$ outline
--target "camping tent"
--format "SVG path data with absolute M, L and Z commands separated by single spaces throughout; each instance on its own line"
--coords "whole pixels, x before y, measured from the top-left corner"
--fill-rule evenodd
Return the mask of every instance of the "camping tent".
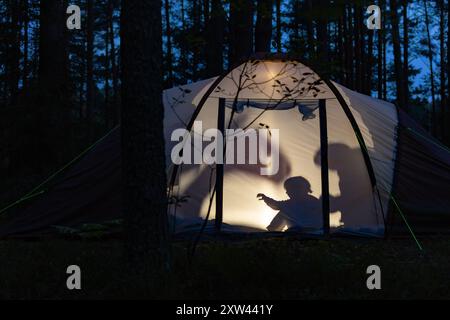
M 296 60 L 273 57 L 254 57 L 221 76 L 165 90 L 163 94 L 168 184 L 170 228 L 175 232 L 196 231 L 202 228 L 233 232 L 296 231 L 320 234 L 353 234 L 379 237 L 391 232 L 444 232 L 450 230 L 450 153 L 393 104 L 357 93 L 320 76 L 308 67 Z M 99 222 L 120 218 L 120 130 L 116 128 L 92 147 L 86 154 L 13 207 L 0 225 L 0 237 L 51 232 L 57 226 L 77 227 L 81 224 Z M 218 132 L 223 134 L 224 148 L 215 148 L 216 163 L 195 162 L 196 150 L 205 151 L 209 142 L 216 142 Z M 173 133 L 181 127 L 189 134 L 174 139 Z M 264 194 L 278 201 L 259 201 L 257 194 Z M 259 158 L 263 144 L 267 146 L 265 159 Z M 310 221 L 308 228 L 303 228 L 304 221 Z

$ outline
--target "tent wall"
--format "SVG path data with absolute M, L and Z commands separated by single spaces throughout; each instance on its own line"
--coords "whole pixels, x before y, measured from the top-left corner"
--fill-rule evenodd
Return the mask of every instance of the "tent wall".
M 381 200 L 381 206 L 383 210 L 385 219 L 387 218 L 391 193 L 394 179 L 394 174 L 396 159 L 398 118 L 396 109 L 393 104 L 352 91 L 340 85 L 336 84 L 339 89 L 346 100 L 358 125 L 363 137 L 374 171 L 377 183 L 377 187 Z
M 373 191 L 367 167 L 364 161 L 362 150 L 351 125 L 339 102 L 336 99 L 327 101 L 328 129 L 328 149 L 330 185 L 330 189 L 331 225 L 335 227 L 340 226 L 340 231 L 373 235 L 382 235 L 384 230 L 383 213 L 378 205 L 376 195 Z
M 432 137 L 403 111 L 399 110 L 399 120 L 398 155 L 394 191 L 395 198 L 412 229 L 415 233 L 450 232 L 450 152 Z M 390 233 L 404 233 L 408 232 L 405 224 L 394 206 L 389 221 L 391 226 Z

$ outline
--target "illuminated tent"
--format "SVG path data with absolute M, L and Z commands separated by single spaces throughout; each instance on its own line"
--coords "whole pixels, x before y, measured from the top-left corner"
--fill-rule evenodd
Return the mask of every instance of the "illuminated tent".
M 244 232 L 285 231 L 320 234 L 344 234 L 374 236 L 411 231 L 420 232 L 445 232 L 450 230 L 450 153 L 393 104 L 354 92 L 334 82 L 322 78 L 308 67 L 295 60 L 254 58 L 221 76 L 189 84 L 164 91 L 166 154 L 167 161 L 170 228 L 175 233 L 206 231 Z M 120 132 L 116 129 L 100 141 L 80 159 L 14 206 L 0 226 L 0 236 L 49 233 L 57 226 L 75 227 L 85 223 L 100 222 L 120 218 Z M 181 140 L 171 137 L 175 129 L 185 128 L 192 136 L 184 146 L 195 148 L 195 125 L 201 122 L 203 138 L 202 149 L 217 137 L 207 131 L 216 128 L 226 136 L 223 160 L 236 144 L 229 146 L 233 139 L 244 138 L 244 163 L 204 164 L 173 164 L 187 158 L 186 151 L 173 154 Z M 250 160 L 252 151 L 251 138 L 245 136 L 251 128 L 256 132 L 262 128 L 280 139 L 266 138 L 270 151 L 278 150 L 279 158 L 272 151 L 268 159 L 254 163 Z M 260 193 L 279 201 L 277 206 L 270 206 L 256 197 Z M 246 129 L 227 135 L 227 129 Z M 314 221 L 305 228 L 304 221 Z M 273 173 L 263 175 L 263 169 Z

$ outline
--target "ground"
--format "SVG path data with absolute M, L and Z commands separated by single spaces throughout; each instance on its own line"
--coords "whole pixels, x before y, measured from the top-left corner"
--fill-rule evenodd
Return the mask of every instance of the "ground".
M 146 281 L 129 273 L 124 266 L 121 240 L 66 240 L 58 239 L 34 241 L 0 241 L 0 299 L 76 299 L 121 298 L 196 299 L 304 299 L 330 298 L 345 299 L 352 298 L 375 299 L 450 298 L 450 238 L 436 238 L 421 239 L 424 250 L 420 251 L 413 239 L 387 240 L 337 239 L 329 240 L 304 240 L 288 238 L 265 239 L 227 242 L 206 242 L 200 244 L 192 263 L 188 262 L 186 251 L 188 243 L 182 242 L 175 243 L 173 252 L 174 266 L 169 274 L 156 272 L 153 278 Z M 82 291 L 70 291 L 66 289 L 66 267 L 73 264 L 79 265 L 82 273 Z M 381 290 L 368 290 L 366 286 L 366 268 L 373 263 L 381 267 Z

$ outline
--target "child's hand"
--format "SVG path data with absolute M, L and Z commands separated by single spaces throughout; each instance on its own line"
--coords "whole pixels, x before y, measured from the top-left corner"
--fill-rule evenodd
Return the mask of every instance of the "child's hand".
M 265 200 L 266 196 L 262 193 L 261 193 L 257 194 L 258 201 L 259 200 Z

